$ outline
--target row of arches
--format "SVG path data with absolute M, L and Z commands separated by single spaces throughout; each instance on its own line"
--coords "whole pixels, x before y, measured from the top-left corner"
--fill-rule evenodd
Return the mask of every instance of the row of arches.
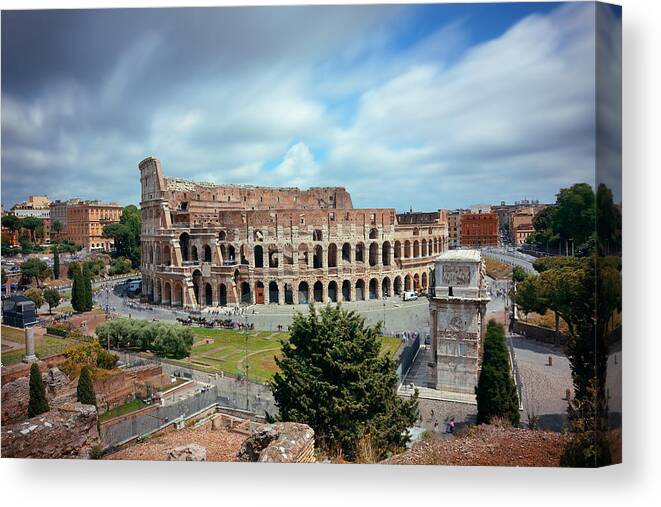
M 389 241 L 365 243 L 361 241 L 355 243 L 347 242 L 340 244 L 330 243 L 326 246 L 301 243 L 295 248 L 292 244 L 288 243 L 280 247 L 275 244 L 256 244 L 251 248 L 246 244 L 236 246 L 231 243 L 220 243 L 220 254 L 224 265 L 251 265 L 257 268 L 277 268 L 281 265 L 296 265 L 317 269 L 326 267 L 331 268 L 358 263 L 367 264 L 372 267 L 379 266 L 392 266 L 394 262 L 404 259 L 423 258 L 439 254 L 447 249 L 446 238 L 436 238 L 428 240 L 398 240 L 393 243 Z M 191 244 L 190 235 L 185 232 L 180 235 L 179 240 L 183 262 L 213 262 L 212 246 L 208 244 L 199 246 Z M 148 264 L 172 266 L 172 253 L 170 245 L 166 244 L 161 248 L 157 245 L 148 244 L 144 253 Z
M 259 280 L 253 282 L 241 281 L 234 285 L 223 282 L 216 284 L 203 280 L 199 275 L 193 278 L 193 293 L 194 301 L 186 302 L 184 296 L 184 285 L 178 281 L 146 282 L 145 287 L 149 299 L 155 302 L 175 306 L 181 306 L 187 303 L 197 306 L 226 306 L 231 303 L 252 304 L 299 304 L 370 300 L 401 295 L 405 291 L 427 290 L 429 281 L 427 272 L 409 273 L 403 275 L 365 278 L 360 278 L 354 281 L 348 280 L 335 280 L 325 283 L 320 280 L 303 280 L 296 283 Z

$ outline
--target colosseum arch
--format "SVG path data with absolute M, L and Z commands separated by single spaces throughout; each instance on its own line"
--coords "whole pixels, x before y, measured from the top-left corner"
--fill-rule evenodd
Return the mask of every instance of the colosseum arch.
M 323 267 L 323 249 L 321 245 L 315 245 L 314 249 L 313 264 L 313 268 L 317 269 Z
M 423 289 L 427 289 L 427 282 L 428 280 L 427 273 L 422 273 L 421 280 L 421 284 Z
M 359 278 L 356 282 L 355 287 L 355 300 L 358 301 L 365 300 L 365 284 L 363 280 Z
M 240 264 L 245 265 L 249 265 L 250 251 L 250 247 L 246 244 L 241 244 L 239 248 L 240 260 Z
M 358 242 L 355 247 L 355 262 L 365 263 L 365 248 L 364 243 L 360 242 Z
M 331 281 L 328 286 L 328 297 L 329 301 L 333 302 L 337 302 L 337 282 L 335 281 Z
M 219 305 L 222 306 L 227 306 L 228 301 L 227 298 L 227 288 L 225 284 L 221 283 L 219 286 L 218 290 L 219 296 Z
M 391 262 L 390 256 L 391 244 L 389 241 L 385 241 L 382 245 L 382 265 L 385 266 L 390 266 Z
M 369 232 L 369 239 L 378 239 L 378 231 L 376 228 L 372 228 Z
M 251 304 L 252 302 L 250 285 L 248 282 L 244 281 L 245 282 L 242 282 L 240 287 L 241 291 L 241 303 L 246 304 Z
M 264 260 L 263 249 L 262 245 L 258 245 L 260 244 L 254 246 L 254 267 L 257 268 L 263 268 L 264 266 Z
M 372 278 L 369 282 L 369 299 L 377 299 L 378 295 L 378 282 L 376 278 Z
M 257 242 L 260 242 L 264 240 L 264 236 L 261 230 L 255 230 L 253 234 L 253 240 Z
M 372 266 L 376 266 L 378 262 L 378 252 L 379 248 L 377 243 L 373 241 L 370 245 L 369 250 L 369 265 Z
M 265 302 L 265 294 L 264 290 L 265 290 L 263 282 L 259 280 L 255 282 L 254 294 L 255 300 L 255 304 L 264 304 Z
M 342 244 L 342 259 L 343 265 L 350 264 L 351 262 L 351 247 L 350 243 L 346 242 Z
M 387 297 L 391 296 L 391 282 L 389 277 L 384 277 L 382 281 L 382 285 L 381 289 L 382 297 Z
M 307 244 L 301 243 L 298 247 L 298 264 L 302 269 L 306 269 L 309 265 L 309 253 Z
M 227 236 L 226 231 L 222 230 L 221 230 L 218 235 L 218 239 L 221 241 L 226 241 Z
M 411 243 L 409 240 L 405 240 L 404 247 L 404 258 L 406 259 L 411 258 Z
M 194 304 L 200 305 L 202 300 L 201 296 L 201 292 L 202 287 L 201 283 L 202 279 L 202 275 L 201 270 L 197 269 L 192 273 L 194 291 L 195 299 Z
M 163 286 L 162 295 L 162 303 L 167 305 L 172 304 L 172 290 L 171 285 L 169 281 L 166 281 Z
M 323 241 L 323 233 L 321 229 L 316 229 L 313 231 L 312 240 L 315 241 Z
M 284 286 L 284 300 L 285 304 L 293 304 L 294 300 L 293 299 L 293 287 L 291 283 L 285 283 Z
M 189 260 L 189 251 L 190 237 L 188 233 L 184 232 L 179 237 L 179 242 L 182 256 L 182 260 L 185 262 Z
M 228 260 L 230 264 L 235 264 L 236 258 L 235 248 L 233 244 L 229 244 L 227 250 L 227 260 Z
M 278 304 L 279 302 L 279 294 L 280 290 L 277 282 L 273 281 L 272 280 L 269 284 L 269 303 L 274 304 Z
M 401 258 L 402 254 L 402 247 L 401 243 L 398 239 L 394 244 L 394 255 L 395 261 L 399 260 Z
M 314 302 L 323 302 L 323 285 L 321 281 L 316 281 L 313 286 L 313 296 Z
M 184 298 L 183 295 L 183 285 L 180 283 L 176 283 L 173 285 L 172 300 L 172 306 L 182 306 Z
M 407 292 L 412 290 L 412 278 L 410 274 L 406 274 L 405 278 L 404 279 L 404 290 L 407 291 Z
M 277 268 L 279 265 L 279 260 L 278 253 L 279 253 L 277 245 L 271 243 L 268 247 L 268 260 L 269 268 Z
M 190 260 L 193 261 L 198 261 L 198 251 L 196 246 L 194 245 L 192 245 L 190 251 Z
M 205 244 L 203 248 L 204 263 L 205 262 L 211 263 L 212 261 L 212 253 L 210 245 L 206 244 Z
M 427 247 L 427 243 L 426 239 L 422 239 L 421 244 L 421 255 L 422 257 L 426 257 L 428 256 Z
M 342 300 L 345 301 L 351 301 L 351 282 L 348 280 L 344 280 L 342 283 Z
M 402 279 L 399 275 L 395 277 L 393 284 L 393 291 L 395 295 L 401 295 L 402 293 Z
M 307 282 L 305 281 L 301 281 L 298 286 L 298 294 L 299 304 L 308 304 L 309 302 L 309 286 Z
M 330 243 L 328 246 L 328 267 L 337 267 L 337 245 L 334 243 Z
M 209 307 L 214 305 L 213 304 L 213 292 L 212 287 L 210 283 L 206 283 L 205 286 L 205 305 Z
M 414 289 L 415 291 L 419 290 L 420 286 L 420 277 L 418 273 L 415 273 L 413 277 L 413 281 Z
M 420 245 L 418 240 L 415 240 L 413 243 L 413 257 L 416 258 L 420 257 Z
M 289 243 L 288 243 L 283 246 L 283 255 L 282 253 L 283 260 L 283 264 L 286 265 L 293 265 L 294 261 L 293 246 Z

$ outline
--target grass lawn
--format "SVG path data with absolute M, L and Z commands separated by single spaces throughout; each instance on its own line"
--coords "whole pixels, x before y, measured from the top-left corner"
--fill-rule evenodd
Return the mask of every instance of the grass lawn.
M 104 413 L 99 416 L 99 422 L 104 422 L 115 417 L 125 415 L 138 410 L 142 408 L 147 406 L 147 404 L 141 400 L 137 399 L 134 399 L 114 408 L 109 411 Z
M 245 334 L 240 331 L 219 329 L 197 328 L 192 328 L 195 339 L 195 344 L 192 350 L 191 357 L 183 360 L 174 360 L 174 362 L 210 372 L 221 372 L 234 376 L 245 373 Z M 288 340 L 288 334 L 268 331 L 250 331 L 248 335 L 247 353 L 248 357 L 248 373 L 251 380 L 265 382 L 278 370 L 275 363 L 275 356 L 280 354 L 280 340 Z M 395 337 L 381 337 L 383 344 L 383 352 L 394 358 L 402 342 Z M 212 343 L 205 344 L 204 340 L 213 339 Z
M 61 353 L 72 346 L 80 343 L 75 340 L 67 338 L 63 338 L 50 335 L 44 335 L 42 339 L 36 338 L 36 355 L 39 357 L 45 357 Z M 7 326 L 2 326 L 1 332 L 2 338 L 14 342 L 24 344 L 25 340 L 23 330 Z M 25 353 L 23 348 L 4 353 L 1 356 L 2 364 L 8 366 L 14 364 L 20 363 Z

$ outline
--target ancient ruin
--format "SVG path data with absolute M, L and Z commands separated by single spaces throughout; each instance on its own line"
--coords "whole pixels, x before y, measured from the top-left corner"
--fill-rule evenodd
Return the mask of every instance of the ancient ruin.
M 435 283 L 430 300 L 432 339 L 432 351 L 436 361 L 436 388 L 449 396 L 455 395 L 464 401 L 474 401 L 475 389 L 478 379 L 486 306 L 489 299 L 486 289 L 486 275 L 480 252 L 476 250 L 453 250 L 438 256 L 435 265 Z
M 246 185 L 217 185 L 164 177 L 160 160 L 150 157 L 140 162 L 142 229 L 141 233 L 143 296 L 153 303 L 194 308 L 247 304 L 301 304 L 367 300 L 400 294 L 404 291 L 426 291 L 429 285 L 433 259 L 448 248 L 447 212 L 443 210 L 427 213 L 396 214 L 393 208 L 353 208 L 350 194 L 342 187 L 312 188 L 308 189 L 259 187 Z

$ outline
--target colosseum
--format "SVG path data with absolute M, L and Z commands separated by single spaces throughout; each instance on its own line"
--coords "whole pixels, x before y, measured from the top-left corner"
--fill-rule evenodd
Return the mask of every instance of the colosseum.
M 196 309 L 216 306 L 262 304 L 301 304 L 367 300 L 399 295 L 404 291 L 426 291 L 430 283 L 434 257 L 448 249 L 447 211 L 396 214 L 393 208 L 353 208 L 350 194 L 342 187 L 302 189 L 210 184 L 163 176 L 159 159 L 150 157 L 140 162 L 142 231 L 141 235 L 143 296 L 152 303 Z

